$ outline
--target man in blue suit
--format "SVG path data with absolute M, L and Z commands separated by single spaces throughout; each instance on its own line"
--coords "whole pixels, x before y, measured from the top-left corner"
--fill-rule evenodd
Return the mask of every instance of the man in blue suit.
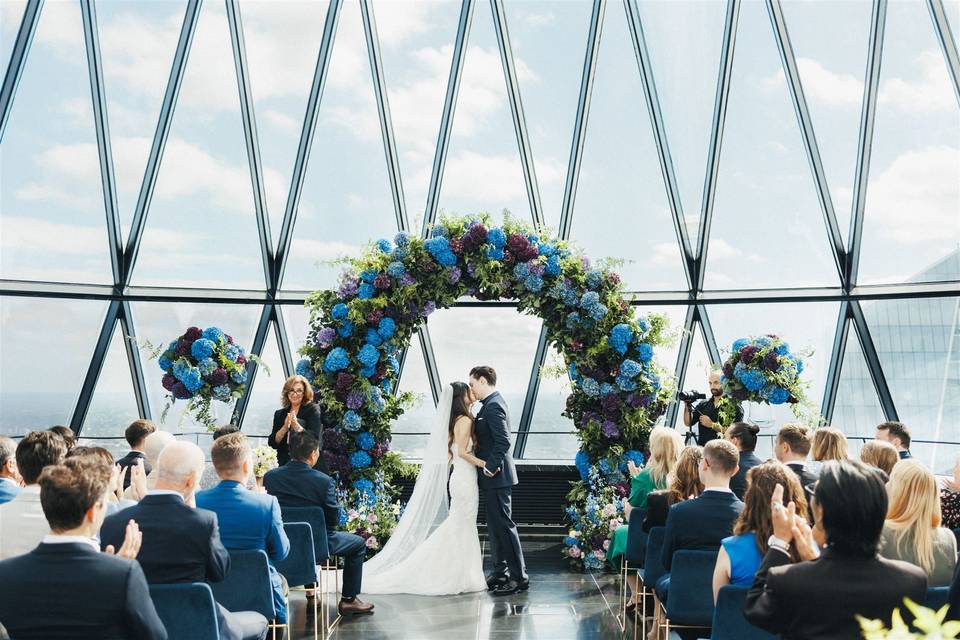
M 100 532 L 102 548 L 113 545 L 119 549 L 128 523 L 131 519 L 137 522 L 143 535 L 143 541 L 137 558 L 150 584 L 162 584 L 223 581 L 230 569 L 230 558 L 220 539 L 216 513 L 190 506 L 204 467 L 203 451 L 191 442 L 174 442 L 163 449 L 155 470 L 157 477 L 156 485 L 139 503 L 106 518 Z M 255 612 L 231 612 L 217 604 L 217 613 L 221 640 L 263 640 L 267 633 L 267 619 Z
M 269 471 L 264 478 L 264 488 L 284 507 L 308 507 L 315 506 L 323 508 L 330 552 L 344 559 L 342 596 L 338 608 L 340 614 L 354 615 L 373 613 L 374 605 L 360 600 L 357 596 L 361 592 L 362 568 L 365 556 L 365 540 L 361 537 L 347 532 L 335 531 L 340 519 L 340 508 L 335 495 L 336 482 L 329 476 L 313 468 L 320 456 L 320 441 L 312 432 L 304 430 L 291 435 L 288 445 L 290 461 L 283 466 Z
M 18 495 L 21 489 L 20 482 L 20 476 L 18 472 L 15 454 L 16 452 L 16 444 L 11 438 L 4 436 L 0 436 L 0 505 L 8 502 Z
M 248 490 L 245 485 L 253 467 L 252 451 L 245 436 L 239 432 L 216 439 L 211 449 L 211 460 L 222 482 L 213 488 L 196 494 L 196 506 L 213 512 L 217 515 L 221 540 L 227 549 L 244 550 L 262 550 L 266 552 L 270 561 L 270 572 L 274 595 L 274 603 L 278 621 L 284 624 L 287 620 L 286 599 L 287 586 L 282 576 L 276 570 L 273 564 L 286 558 L 290 550 L 290 543 L 284 531 L 279 504 L 274 497 L 258 492 Z
M 661 559 L 665 569 L 669 572 L 675 550 L 719 550 L 722 539 L 731 535 L 734 523 L 745 506 L 734 494 L 730 488 L 730 480 L 737 473 L 739 453 L 735 445 L 727 440 L 712 440 L 705 445 L 699 468 L 699 476 L 704 485 L 704 490 L 699 497 L 674 504 L 668 512 Z M 671 577 L 668 572 L 657 582 L 656 589 L 658 596 L 665 603 Z

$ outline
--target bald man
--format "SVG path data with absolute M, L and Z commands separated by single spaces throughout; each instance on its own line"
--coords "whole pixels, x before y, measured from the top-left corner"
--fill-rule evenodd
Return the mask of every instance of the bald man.
M 123 538 L 127 522 L 132 519 L 138 523 L 143 534 L 143 542 L 137 559 L 150 584 L 205 582 L 218 582 L 224 579 L 230 567 L 230 558 L 220 539 L 217 516 L 213 512 L 192 507 L 205 462 L 203 452 L 194 443 L 174 441 L 162 448 L 152 474 L 156 478 L 155 485 L 138 504 L 123 510 L 107 518 L 101 530 L 101 545 L 105 547 Z M 266 637 L 267 621 L 262 615 L 251 612 L 230 612 L 218 605 L 220 636 L 223 640 L 261 639 Z

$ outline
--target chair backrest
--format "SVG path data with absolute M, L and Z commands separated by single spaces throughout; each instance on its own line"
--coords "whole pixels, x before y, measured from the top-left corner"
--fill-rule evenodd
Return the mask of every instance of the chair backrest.
M 748 587 L 728 585 L 720 589 L 714 611 L 712 626 L 711 640 L 776 640 L 777 636 L 771 634 L 750 624 L 745 618 L 743 613 Z
M 938 587 L 928 588 L 924 604 L 925 607 L 937 610 L 947 604 L 949 595 L 950 587 L 946 586 Z
M 674 623 L 684 625 L 711 626 L 714 608 L 712 592 L 712 579 L 718 550 L 679 550 L 674 553 L 670 573 L 670 586 L 666 604 L 667 617 Z
M 262 614 L 269 622 L 276 618 L 268 557 L 265 551 L 259 550 L 230 550 L 231 564 L 230 570 L 225 580 L 211 584 L 215 600 L 231 612 L 252 611 Z
M 275 568 L 287 579 L 289 587 L 296 587 L 317 583 L 314 541 L 311 527 L 308 523 L 298 522 L 284 523 L 284 529 L 290 543 L 290 552 L 284 560 L 275 563 Z
M 635 567 L 643 566 L 645 555 L 648 534 L 642 530 L 642 525 L 646 515 L 646 511 L 638 508 L 632 511 L 630 516 L 625 557 L 630 564 Z
M 308 523 L 311 527 L 313 535 L 315 559 L 318 564 L 325 563 L 330 557 L 325 515 L 322 507 L 281 507 L 282 519 L 286 524 L 295 522 Z
M 649 530 L 646 546 L 645 560 L 643 565 L 644 569 L 643 580 L 645 585 L 652 588 L 660 577 L 666 573 L 661 560 L 661 551 L 664 543 L 665 533 L 665 527 L 654 527 Z
M 219 640 L 219 631 L 216 607 L 212 591 L 207 583 L 153 584 L 149 586 L 151 598 L 169 638 L 190 638 L 194 640 Z

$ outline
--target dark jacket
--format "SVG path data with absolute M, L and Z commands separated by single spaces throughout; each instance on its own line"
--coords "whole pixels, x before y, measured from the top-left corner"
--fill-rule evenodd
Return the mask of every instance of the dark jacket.
M 510 454 L 510 421 L 507 406 L 501 394 L 495 391 L 482 401 L 482 407 L 476 418 L 474 427 L 477 441 L 475 455 L 486 462 L 486 469 L 493 473 L 500 469 L 493 477 L 487 477 L 482 469 L 478 469 L 479 485 L 481 489 L 497 489 L 510 487 L 518 483 L 514 462 Z
M 667 516 L 661 559 L 664 568 L 669 572 L 674 552 L 678 550 L 702 549 L 707 550 L 719 549 L 722 539 L 731 535 L 733 525 L 745 505 L 731 492 L 706 490 L 697 498 L 672 505 Z
M 130 451 L 123 457 L 117 460 L 116 464 L 119 465 L 123 474 L 123 488 L 126 489 L 130 486 L 130 468 L 136 461 L 140 460 L 144 468 L 146 474 L 150 473 L 152 468 L 143 452 L 137 451 Z
M 298 422 L 304 429 L 313 433 L 320 442 L 320 449 L 323 450 L 323 427 L 321 419 L 321 410 L 316 401 L 300 405 L 297 415 Z M 272 428 L 268 444 L 277 451 L 278 463 L 281 467 L 289 461 L 288 445 L 287 441 L 290 434 L 279 443 L 275 442 L 275 437 L 283 425 L 289 410 L 281 408 L 274 413 Z M 321 455 L 315 468 L 327 474 L 327 469 L 323 456 Z
M 324 509 L 325 523 L 328 531 L 332 532 L 338 527 L 340 518 L 340 507 L 337 501 L 335 491 L 336 483 L 331 477 L 308 466 L 304 462 L 292 460 L 285 465 L 269 471 L 265 476 L 263 481 L 264 487 L 269 494 L 275 496 L 281 507 L 297 507 L 318 506 Z
M 790 462 L 785 465 L 794 472 L 808 496 L 812 494 L 813 485 L 817 482 L 819 478 L 818 474 L 810 469 L 802 462 Z
M 730 488 L 739 499 L 743 500 L 747 487 L 747 473 L 750 469 L 763 463 L 763 461 L 753 452 L 746 452 L 739 452 L 738 472 L 730 479 Z
M 0 562 L 0 618 L 10 637 L 19 640 L 43 639 L 48 640 L 166 640 L 167 632 L 156 612 L 142 569 L 137 562 L 102 553 L 86 544 L 79 543 L 41 544 L 31 552 Z
M 775 634 L 781 634 L 784 640 L 845 640 L 862 637 L 856 614 L 872 619 L 883 618 L 889 627 L 892 609 L 899 607 L 904 608 L 903 600 L 906 596 L 919 603 L 924 601 L 927 585 L 926 575 L 922 569 L 905 562 L 879 557 L 850 557 L 827 548 L 818 560 L 791 564 L 788 555 L 771 548 L 764 558 L 746 598 L 744 614 L 749 623 Z

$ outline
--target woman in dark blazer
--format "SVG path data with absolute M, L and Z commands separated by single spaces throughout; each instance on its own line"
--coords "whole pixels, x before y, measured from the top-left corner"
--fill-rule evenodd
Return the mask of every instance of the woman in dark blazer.
M 312 432 L 320 441 L 320 447 L 322 452 L 322 432 L 321 411 L 319 405 L 313 401 L 313 390 L 306 378 L 298 374 L 288 377 L 283 388 L 281 400 L 283 407 L 275 412 L 269 441 L 269 445 L 277 450 L 278 463 L 281 467 L 289 461 L 288 445 L 290 433 L 305 430 Z M 315 468 L 320 471 L 328 473 L 322 454 Z

